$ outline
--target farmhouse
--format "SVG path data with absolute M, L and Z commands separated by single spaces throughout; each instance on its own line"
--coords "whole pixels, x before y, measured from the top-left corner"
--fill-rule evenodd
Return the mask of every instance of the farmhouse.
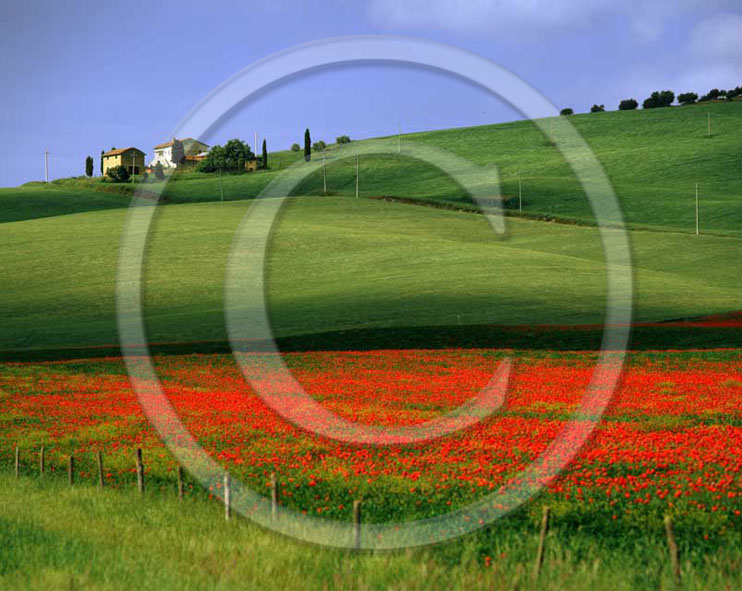
M 172 149 L 175 139 L 168 142 L 160 144 L 154 147 L 154 158 L 148 165 L 153 168 L 159 162 L 164 168 L 173 168 L 177 165 L 172 161 Z M 208 145 L 192 138 L 186 138 L 180 140 L 183 145 L 185 155 L 187 159 L 194 159 L 198 157 L 202 158 L 209 149 Z
M 107 152 L 102 155 L 102 171 L 103 175 L 107 174 L 108 169 L 121 165 L 126 167 L 130 174 L 139 174 L 144 168 L 144 152 L 134 147 L 128 147 L 120 149 L 113 149 Z

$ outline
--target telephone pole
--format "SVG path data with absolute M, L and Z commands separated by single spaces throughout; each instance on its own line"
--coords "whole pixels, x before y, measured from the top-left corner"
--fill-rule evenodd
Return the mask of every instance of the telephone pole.
M 519 169 L 518 171 L 518 183 L 519 191 L 518 189 L 519 201 L 519 212 L 522 212 L 522 191 L 521 174 Z
M 398 126 L 398 154 L 401 154 L 401 123 L 399 123 Z
M 48 148 L 45 148 L 45 182 L 47 183 L 49 182 L 48 175 L 48 159 L 49 153 Z
M 356 186 L 355 195 L 357 199 L 359 196 L 359 157 L 357 154 L 356 161 Z
M 323 191 L 326 195 L 327 191 L 326 172 L 326 156 L 323 150 Z
M 699 235 L 700 231 L 699 224 L 699 200 L 698 183 L 696 183 L 695 188 L 695 211 L 696 231 L 696 235 Z
M 707 114 L 707 136 L 710 137 L 711 135 L 711 116 L 709 111 Z

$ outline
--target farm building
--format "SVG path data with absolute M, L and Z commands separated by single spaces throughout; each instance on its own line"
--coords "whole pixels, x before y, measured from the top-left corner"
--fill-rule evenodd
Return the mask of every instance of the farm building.
M 102 155 L 102 171 L 103 175 L 107 174 L 108 169 L 121 165 L 126 167 L 130 174 L 138 174 L 144 170 L 145 160 L 145 153 L 137 148 L 130 147 L 119 149 L 112 149 Z
M 172 161 L 172 149 L 175 139 L 168 142 L 160 144 L 154 147 L 154 158 L 148 165 L 153 168 L 158 162 L 165 168 L 173 168 L 177 165 Z M 192 138 L 186 138 L 180 140 L 183 145 L 185 155 L 187 159 L 192 158 L 203 157 L 210 147 L 208 145 Z

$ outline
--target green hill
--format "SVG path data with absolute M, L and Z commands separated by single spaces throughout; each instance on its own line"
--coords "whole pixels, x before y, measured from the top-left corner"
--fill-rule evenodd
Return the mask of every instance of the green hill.
M 703 231 L 739 235 L 742 207 L 742 101 L 660 109 L 585 114 L 568 118 L 599 157 L 619 195 L 627 221 L 632 226 L 694 231 L 695 222 L 694 185 L 699 182 L 701 221 Z M 524 216 L 553 218 L 590 223 L 594 220 L 584 192 L 560 154 L 530 120 L 511 123 L 410 134 L 402 137 L 402 146 L 417 141 L 448 150 L 479 165 L 494 163 L 499 167 L 503 195 L 518 196 L 518 175 L 522 183 Z M 440 202 L 465 208 L 474 206 L 462 188 L 429 165 L 403 156 L 368 156 L 361 159 L 361 197 L 393 196 Z M 51 184 L 48 194 L 43 186 L 0 191 L 0 220 L 14 220 L 102 208 L 122 200 L 110 198 L 101 191 L 132 192 L 133 186 L 116 186 L 96 180 L 61 180 Z M 299 152 L 275 152 L 269 157 L 273 170 L 239 175 L 186 173 L 175 175 L 164 189 L 165 200 L 175 203 L 246 199 L 255 196 L 285 167 L 301 158 Z M 328 190 L 332 195 L 347 196 L 355 195 L 355 162 L 344 161 L 327 166 Z M 296 189 L 296 195 L 321 195 L 323 188 L 321 173 L 316 173 Z M 707 135 L 709 114 L 713 133 Z M 79 196 L 56 193 L 63 189 Z M 95 194 L 85 193 L 84 188 L 93 189 Z M 151 182 L 143 187 L 156 188 Z
M 510 218 L 508 237 L 496 239 L 483 216 L 373 200 L 327 197 L 291 199 L 275 230 L 268 266 L 268 296 L 272 321 L 279 336 L 368 328 L 509 324 L 574 324 L 603 322 L 605 280 L 601 247 L 596 228 Z M 0 311 L 4 319 L 0 349 L 59 347 L 117 343 L 114 312 L 116 261 L 125 210 L 112 210 L 3 224 L 0 245 L 4 253 Z M 234 232 L 250 201 L 226 203 L 184 204 L 161 208 L 149 246 L 146 280 L 147 328 L 151 341 L 195 341 L 225 339 L 223 304 L 224 268 Z M 739 310 L 739 271 L 728 262 L 740 259 L 740 242 L 734 238 L 676 233 L 635 231 L 631 237 L 635 260 L 637 321 L 651 321 Z

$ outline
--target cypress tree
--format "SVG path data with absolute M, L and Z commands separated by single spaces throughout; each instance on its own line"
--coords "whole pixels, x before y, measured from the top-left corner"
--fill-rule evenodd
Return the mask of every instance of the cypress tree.
M 85 163 L 85 172 L 86 176 L 91 177 L 93 176 L 94 166 L 94 162 L 92 157 L 87 155 Z
M 100 170 L 101 176 L 103 173 L 103 160 L 104 150 L 101 150 L 100 165 Z
M 263 138 L 262 147 L 262 168 L 267 170 L 268 166 L 268 156 L 266 140 L 264 139 Z
M 305 161 L 309 162 L 311 159 L 311 138 L 309 129 L 307 128 L 304 135 L 304 155 Z

